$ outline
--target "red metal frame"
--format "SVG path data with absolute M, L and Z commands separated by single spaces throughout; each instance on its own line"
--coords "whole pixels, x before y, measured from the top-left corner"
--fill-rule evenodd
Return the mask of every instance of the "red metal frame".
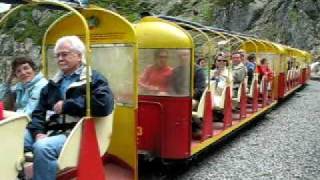
M 105 174 L 104 167 L 102 161 L 100 157 L 99 148 L 97 140 L 95 127 L 94 120 L 93 118 L 86 118 L 83 123 L 83 126 L 81 139 L 80 152 L 78 165 L 77 178 L 79 180 L 89 180 L 87 179 L 104 180 L 105 178 Z
M 111 154 L 106 153 L 102 158 L 103 164 L 111 163 L 116 164 L 116 165 L 128 170 L 131 172 L 133 178 L 134 173 L 134 171 L 133 167 L 132 167 L 124 161 L 117 157 Z M 69 180 L 77 177 L 77 168 L 69 168 L 71 169 L 64 170 L 64 171 L 59 173 L 57 177 L 58 180 Z
M 258 82 L 259 81 L 255 80 L 254 85 L 253 101 L 252 106 L 252 112 L 257 112 L 258 110 L 258 97 L 259 95 Z
M 244 84 L 241 89 L 240 102 L 240 121 L 242 118 L 246 118 L 247 113 L 246 115 L 247 102 L 246 89 L 245 85 Z
M 85 117 L 87 118 L 83 121 L 81 138 L 80 147 L 80 152 L 78 165 L 76 168 L 72 168 L 68 170 L 64 171 L 58 175 L 57 179 L 61 180 L 65 180 L 77 177 L 78 180 L 86 180 L 91 179 L 100 180 L 104 180 L 106 176 L 105 171 L 102 160 L 100 156 L 99 148 L 97 139 L 96 134 L 95 126 L 93 118 Z
M 224 108 L 224 121 L 223 119 L 224 124 L 224 128 L 228 128 L 228 127 L 232 126 L 232 105 L 231 90 L 229 85 L 226 89 L 225 99 Z
M 142 117 L 138 120 L 138 127 L 141 128 L 140 132 L 141 134 L 138 133 L 137 140 L 138 148 L 141 150 L 152 152 L 156 154 L 161 154 L 161 148 L 160 144 L 161 140 L 161 130 L 163 127 L 162 125 L 164 112 L 164 108 L 162 104 L 158 102 L 148 101 L 144 101 L 140 100 L 139 103 L 138 113 L 138 117 Z
M 0 121 L 4 119 L 4 106 L 3 101 L 0 101 Z
M 279 98 L 283 98 L 285 93 L 286 87 L 286 77 L 284 73 L 282 71 L 280 74 L 279 72 L 279 76 L 278 89 L 278 96 Z
M 267 105 L 268 91 L 267 93 L 268 89 L 267 91 L 268 82 L 267 77 L 262 77 L 266 79 L 265 80 L 261 82 L 264 82 L 260 84 L 262 85 L 262 92 L 261 96 L 262 100 L 262 107 L 265 107 Z
M 154 96 L 139 96 L 138 121 L 138 127 L 142 128 L 142 133 L 139 137 L 139 142 L 138 144 L 139 150 L 148 151 L 162 158 L 179 159 L 183 159 L 189 157 L 191 149 L 190 145 L 191 141 L 191 129 L 192 99 L 189 97 L 176 97 Z M 157 104 L 158 108 L 154 105 Z
M 209 138 L 212 137 L 213 131 L 213 120 L 212 105 L 211 92 L 209 91 L 207 91 L 205 97 L 205 102 L 204 113 L 203 120 L 202 133 L 201 140 L 204 140 Z
M 307 75 L 307 70 L 308 69 L 304 68 L 302 70 L 301 77 L 302 75 L 301 80 L 302 78 L 301 83 L 304 84 L 306 83 Z

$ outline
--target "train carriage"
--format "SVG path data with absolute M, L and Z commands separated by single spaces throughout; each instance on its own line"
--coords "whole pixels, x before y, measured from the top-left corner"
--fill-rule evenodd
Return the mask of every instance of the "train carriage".
M 191 135 L 189 130 L 191 125 L 192 99 L 192 67 L 194 49 L 193 48 L 193 42 L 190 36 L 181 28 L 171 23 L 153 17 L 149 17 L 141 20 L 135 27 L 137 34 L 137 38 L 139 49 L 139 68 L 140 74 L 139 81 L 139 94 L 138 133 L 138 146 L 140 152 L 146 152 L 159 155 L 164 158 L 180 159 L 189 157 L 190 151 L 190 139 Z M 146 86 L 156 86 L 159 84 L 153 84 L 148 81 L 154 81 L 143 77 L 155 67 L 153 63 L 160 63 L 159 66 L 163 69 L 160 76 L 162 76 L 160 80 L 154 77 L 161 85 L 153 89 Z M 169 83 L 169 79 L 175 68 L 182 65 L 186 68 L 176 75 L 181 78 L 180 84 L 184 89 L 181 91 L 172 91 L 174 85 Z M 187 55 L 184 60 L 180 61 L 178 56 L 181 51 L 186 51 Z M 151 73 L 148 77 L 156 76 Z
M 190 135 L 192 130 L 190 114 L 191 110 L 186 108 L 184 110 L 188 118 L 187 126 L 181 122 L 177 122 L 179 118 L 178 115 L 181 109 L 176 108 L 165 103 L 163 100 L 176 99 L 167 94 L 160 98 L 157 94 L 150 97 L 141 96 L 139 91 L 139 128 L 141 132 L 139 140 L 139 150 L 142 154 L 149 153 L 149 155 L 166 159 L 178 159 L 190 157 L 199 152 L 208 146 L 217 142 L 236 130 L 255 119 L 256 116 L 264 113 L 276 104 L 282 96 L 281 88 L 284 84 L 281 77 L 283 60 L 288 56 L 292 57 L 292 54 L 288 54 L 285 46 L 280 45 L 267 41 L 241 35 L 216 30 L 194 23 L 171 17 L 159 16 L 162 18 L 178 25 L 190 33 L 190 35 L 193 39 L 194 47 L 198 47 L 196 42 L 203 33 L 208 37 L 208 41 L 202 40 L 203 44 L 211 43 L 212 52 L 217 53 L 219 50 L 219 42 L 224 41 L 226 45 L 223 49 L 229 53 L 241 49 L 248 53 L 252 53 L 256 55 L 258 59 L 267 58 L 270 63 L 270 67 L 273 71 L 273 78 L 269 81 L 267 77 L 263 78 L 262 82 L 258 82 L 257 74 L 252 87 L 253 94 L 250 98 L 245 87 L 246 82 L 242 82 L 244 88 L 240 88 L 238 99 L 231 98 L 231 93 L 232 83 L 225 88 L 230 90 L 223 95 L 224 102 L 223 106 L 224 118 L 221 126 L 217 125 L 220 122 L 215 122 L 212 110 L 215 105 L 210 97 L 214 97 L 214 89 L 204 92 L 209 93 L 208 98 L 203 98 L 203 109 L 201 109 L 203 126 L 202 138 L 200 140 L 194 139 Z M 165 42 L 155 40 L 158 38 L 165 39 L 161 31 L 163 21 L 153 17 L 149 17 L 142 20 L 136 27 L 138 36 L 139 48 L 145 48 L 146 44 L 154 48 L 159 47 L 166 48 Z M 145 107 L 145 103 L 149 103 L 149 105 L 154 107 L 158 106 L 158 112 L 154 109 L 148 112 Z M 175 131 L 169 137 L 166 133 L 174 130 L 165 127 L 171 123 Z M 235 100 L 240 104 L 240 111 L 232 108 Z M 177 156 L 176 153 L 182 149 L 185 156 Z M 150 27 L 152 23 L 153 29 L 143 28 L 144 25 Z M 157 121 L 157 125 L 150 125 L 153 121 Z M 175 113 L 175 118 L 170 114 L 173 110 Z M 171 43 L 166 47 L 171 47 L 175 43 Z M 207 89 L 210 89 L 210 83 L 207 83 Z M 144 147 L 145 144 L 150 145 L 148 149 Z M 179 35 L 175 41 L 179 43 Z M 197 49 L 193 55 L 197 57 Z M 195 33 L 198 28 L 201 32 Z M 167 143 L 156 143 L 163 141 Z M 170 142 L 170 147 L 166 144 Z M 140 57 L 140 61 L 144 59 Z M 154 114 L 150 115 L 151 111 Z M 171 150 L 167 151 L 168 147 Z M 182 106 L 184 104 L 178 103 Z M 143 132 L 150 132 L 144 134 Z
M 57 70 L 57 67 L 53 52 L 53 47 L 57 39 L 63 36 L 70 35 L 76 35 L 82 39 L 86 46 L 86 50 L 85 65 L 90 68 L 99 70 L 108 80 L 115 97 L 115 108 L 113 113 L 106 119 L 101 119 L 89 116 L 91 109 L 87 105 L 87 117 L 77 123 L 77 124 L 70 134 L 66 142 L 58 159 L 58 166 L 60 170 L 58 175 L 58 179 L 70 179 L 76 177 L 85 179 L 89 177 L 95 179 L 99 179 L 102 175 L 109 179 L 137 179 L 136 130 L 137 97 L 136 72 L 137 49 L 135 32 L 132 25 L 125 19 L 116 13 L 97 7 L 82 9 L 78 11 L 67 5 L 57 2 L 42 1 L 40 2 L 33 2 L 26 5 L 19 6 L 14 9 L 2 19 L 4 21 L 14 12 L 25 6 L 47 6 L 67 9 L 71 13 L 67 13 L 55 21 L 48 29 L 43 38 L 42 51 L 42 58 L 43 72 L 47 78 L 52 77 Z M 25 167 L 26 176 L 31 178 L 32 174 L 30 166 Z M 20 155 L 16 154 L 16 158 L 10 160 L 17 163 L 22 160 L 20 151 Z M 90 102 L 92 97 L 87 93 L 86 102 Z M 88 82 L 86 91 L 90 93 L 90 86 Z M 15 178 L 18 171 L 15 169 L 16 174 L 7 179 Z M 26 122 L 22 117 L 18 116 L 21 122 Z M 99 167 L 100 156 L 103 164 Z M 21 142 L 18 149 L 23 150 Z M 23 139 L 22 133 L 17 138 Z M 14 168 L 8 164 L 7 166 L 13 170 Z M 92 169 L 93 164 L 99 165 Z M 6 121 L 9 117 L 6 112 Z M 86 79 L 90 78 L 88 73 Z M 19 132 L 23 132 L 20 127 Z
M 159 158 L 163 160 L 184 160 L 194 156 L 210 146 L 215 144 L 254 120 L 258 116 L 266 112 L 287 96 L 306 83 L 309 78 L 309 72 L 308 65 L 312 57 L 307 52 L 253 37 L 228 31 L 213 28 L 171 17 L 145 17 L 136 24 L 132 24 L 116 13 L 94 6 L 86 8 L 74 7 L 59 2 L 34 0 L 14 8 L 1 19 L 0 24 L 4 25 L 8 18 L 21 8 L 27 6 L 33 7 L 42 6 L 48 8 L 63 9 L 67 10 L 64 14 L 51 24 L 42 38 L 42 71 L 49 79 L 58 70 L 54 59 L 53 46 L 58 38 L 68 35 L 75 35 L 81 38 L 85 43 L 87 52 L 84 63 L 89 68 L 95 69 L 102 73 L 108 79 L 115 98 L 115 111 L 106 119 L 91 117 L 90 103 L 88 103 L 87 116 L 80 121 L 73 130 L 66 143 L 58 160 L 59 170 L 58 179 L 100 179 L 102 174 L 106 179 L 138 179 L 138 155 L 148 159 Z M 24 166 L 27 178 L 32 176 L 30 166 L 20 165 L 24 160 L 22 139 L 25 126 L 30 120 L 27 116 L 10 111 L 4 111 L 4 120 L 0 122 L 1 137 L 14 137 L 15 144 L 5 141 L 6 147 L 1 149 L 0 158 L 6 160 L 1 162 L 0 179 L 14 179 Z M 256 55 L 257 59 L 266 58 L 270 61 L 270 67 L 273 71 L 273 79 L 269 81 L 263 77 L 259 80 L 257 72 L 250 85 L 243 79 L 235 97 L 233 97 L 232 57 L 232 53 L 239 52 Z M 216 89 L 219 82 L 212 79 L 211 66 L 217 62 L 212 61 L 223 51 L 228 64 L 227 80 L 220 93 Z M 196 75 L 197 71 L 196 58 L 204 58 L 207 62 L 205 77 L 205 87 L 197 105 L 193 107 Z M 200 138 L 193 137 L 193 121 L 198 119 L 201 123 L 201 133 Z M 91 102 L 90 89 L 90 84 L 86 83 L 86 101 Z M 223 113 L 223 117 L 220 122 L 216 117 L 217 110 Z M 294 69 L 288 68 L 288 63 L 295 58 Z M 101 162 L 92 167 L 92 161 Z M 86 78 L 90 78 L 89 72 Z M 20 133 L 11 134 L 16 131 Z

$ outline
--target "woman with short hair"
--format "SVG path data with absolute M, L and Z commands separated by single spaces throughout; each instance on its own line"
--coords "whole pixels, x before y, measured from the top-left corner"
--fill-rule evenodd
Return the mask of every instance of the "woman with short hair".
M 9 84 L 11 84 L 12 79 L 15 78 L 17 79 L 17 84 L 10 89 L 15 95 L 15 100 L 14 109 L 18 112 L 25 113 L 30 116 L 33 111 L 38 103 L 41 90 L 47 83 L 47 81 L 41 73 L 37 73 L 37 68 L 34 62 L 30 58 L 26 57 L 18 57 L 14 59 L 11 65 L 11 74 L 9 78 Z

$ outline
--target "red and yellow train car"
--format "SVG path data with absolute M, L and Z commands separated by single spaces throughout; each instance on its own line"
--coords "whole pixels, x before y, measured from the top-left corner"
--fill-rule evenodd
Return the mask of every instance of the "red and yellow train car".
M 64 35 L 78 35 L 85 43 L 87 52 L 86 57 L 86 66 L 97 70 L 107 77 L 115 97 L 116 104 L 113 114 L 106 120 L 91 117 L 89 105 L 87 111 L 87 117 L 80 121 L 69 137 L 59 158 L 59 179 L 69 179 L 89 176 L 94 180 L 97 167 L 91 167 L 90 161 L 95 158 L 103 162 L 100 168 L 108 179 L 138 179 L 138 156 L 144 156 L 172 160 L 187 159 L 195 155 L 251 122 L 277 104 L 281 100 L 305 84 L 309 78 L 310 71 L 307 67 L 312 58 L 308 52 L 253 37 L 220 30 L 173 18 L 146 17 L 136 24 L 132 24 L 118 14 L 98 7 L 92 7 L 76 9 L 60 2 L 34 0 L 25 5 L 20 5 L 8 12 L 0 21 L 0 25 L 4 25 L 10 16 L 24 7 L 33 7 L 42 6 L 50 8 L 55 7 L 66 10 L 65 14 L 52 23 L 42 38 L 42 58 L 43 72 L 47 78 L 51 77 L 57 68 L 53 59 L 53 47 L 56 40 Z M 21 115 L 14 112 L 4 111 L 5 119 L 0 122 L 1 137 L 10 137 L 10 141 L 5 141 L 0 153 L 1 158 L 0 179 L 14 179 L 22 168 L 19 164 L 24 163 L 23 144 L 22 139 L 25 126 L 30 119 L 25 115 Z M 235 51 L 244 55 L 254 54 L 257 59 L 257 67 L 261 58 L 268 59 L 273 78 L 269 80 L 255 73 L 251 83 L 247 83 L 245 79 L 241 82 L 237 92 L 233 92 L 234 82 L 232 63 L 232 55 Z M 220 85 L 212 79 L 211 66 L 217 64 L 217 55 L 223 52 L 227 67 L 226 80 L 224 84 Z M 197 92 L 196 88 L 199 69 L 195 59 L 204 59 L 207 64 L 204 75 L 205 85 L 196 105 L 194 103 L 194 96 Z M 199 138 L 193 136 L 194 128 L 192 124 L 195 120 L 201 122 Z M 86 127 L 87 122 L 94 123 L 94 128 L 88 131 L 83 131 L 81 127 Z M 30 166 L 25 166 L 26 176 L 32 177 Z M 221 120 L 217 118 L 216 113 L 223 113 Z M 91 100 L 90 93 L 87 93 L 87 103 Z M 86 91 L 90 92 L 89 82 Z

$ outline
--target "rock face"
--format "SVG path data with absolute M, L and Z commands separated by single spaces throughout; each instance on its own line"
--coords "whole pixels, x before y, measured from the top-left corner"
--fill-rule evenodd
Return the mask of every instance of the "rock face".
M 36 63 L 36 64 L 40 65 L 41 45 L 41 41 L 44 34 L 49 25 L 59 16 L 60 11 L 54 11 L 42 8 L 37 8 L 32 10 L 29 8 L 24 8 L 10 17 L 0 28 L 0 82 L 5 81 L 10 74 L 10 65 L 13 58 L 19 56 L 27 56 L 32 58 Z
M 126 17 L 131 21 L 135 21 L 139 18 L 139 14 L 147 11 L 153 14 L 157 14 L 175 16 L 201 23 L 207 25 L 225 29 L 249 34 L 302 49 L 310 51 L 317 57 L 320 57 L 320 0 L 221 0 L 125 0 L 121 1 L 103 0 L 91 0 L 90 2 L 119 13 Z M 41 39 L 50 23 L 61 15 L 61 11 L 44 9 L 44 8 L 31 9 L 26 8 L 12 17 L 14 18 L 3 25 L 0 29 L 0 62 L 1 66 L 8 64 L 7 61 L 18 55 L 27 55 L 33 57 L 38 64 L 40 59 Z M 4 80 L 7 73 L 0 73 L 0 79 Z
M 216 27 L 255 35 L 262 38 L 266 38 L 273 41 L 285 44 L 302 49 L 310 51 L 314 54 L 320 54 L 320 0 L 232 0 L 218 0 L 214 1 L 206 0 L 184 0 L 168 1 L 158 0 L 159 4 L 148 10 L 156 14 L 163 14 L 176 16 L 180 16 L 187 19 L 192 20 L 208 25 Z M 151 1 L 150 4 L 151 4 L 157 1 Z

